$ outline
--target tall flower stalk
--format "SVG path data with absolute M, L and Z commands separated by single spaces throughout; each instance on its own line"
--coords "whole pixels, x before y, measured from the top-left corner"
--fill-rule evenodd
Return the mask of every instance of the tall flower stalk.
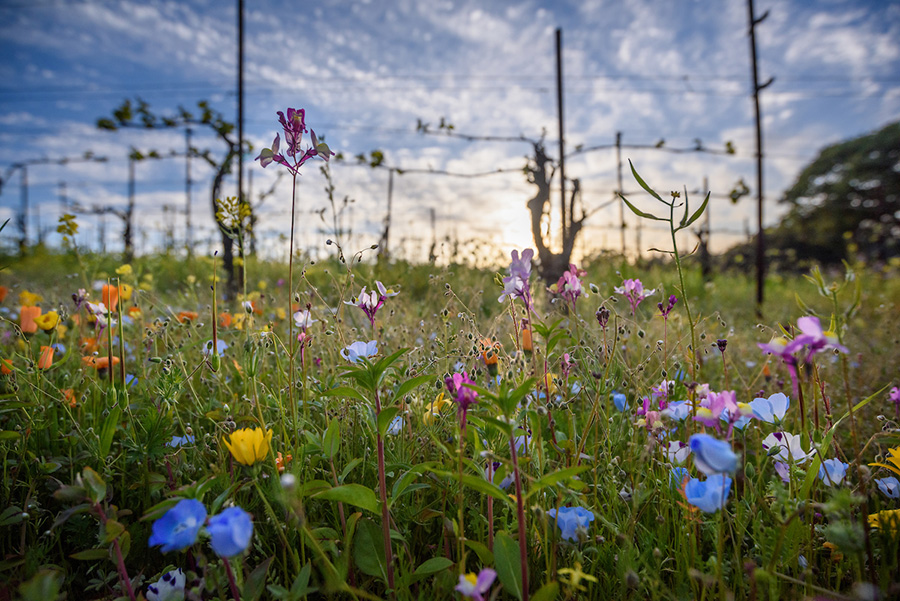
M 319 142 L 314 131 L 305 126 L 305 109 L 287 108 L 287 118 L 280 110 L 277 114 L 284 133 L 286 147 L 284 155 L 280 153 L 280 134 L 276 134 L 271 148 L 264 148 L 256 158 L 264 169 L 273 162 L 283 165 L 292 174 L 291 221 L 289 247 L 289 282 L 287 315 L 293 315 L 292 306 L 294 290 L 293 283 L 293 268 L 297 190 L 296 185 L 301 166 L 307 161 L 318 156 L 327 162 L 334 154 L 324 142 Z M 295 353 L 294 326 L 293 320 L 289 318 L 289 362 L 288 395 L 294 424 L 297 424 L 297 409 L 294 400 L 294 357 Z M 311 144 L 306 150 L 301 152 L 302 137 L 308 130 L 310 134 Z

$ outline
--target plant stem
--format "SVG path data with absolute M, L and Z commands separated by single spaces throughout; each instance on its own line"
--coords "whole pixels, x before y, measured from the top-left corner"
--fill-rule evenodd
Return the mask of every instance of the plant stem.
M 387 572 L 388 584 L 392 597 L 396 598 L 396 593 L 394 581 L 393 562 L 390 534 L 390 517 L 387 500 L 384 452 L 384 445 L 380 430 L 376 430 L 377 456 L 378 465 L 379 487 L 380 499 L 382 507 L 382 524 Z M 377 389 L 375 391 L 376 415 L 376 427 L 377 429 L 378 417 L 381 412 L 381 404 Z
M 526 526 L 523 503 L 521 480 L 517 458 L 517 452 L 514 435 L 511 431 L 510 436 L 510 448 L 512 460 L 515 487 L 517 511 L 519 551 L 522 577 L 522 587 L 523 601 L 528 601 L 529 597 L 527 552 L 526 539 Z
M 229 559 L 223 557 L 223 561 L 228 579 L 230 589 L 235 601 L 240 601 L 240 597 L 233 571 L 231 567 Z
M 288 392 L 288 397 L 292 415 L 293 427 L 297 429 L 298 423 L 297 409 L 294 400 L 294 374 L 293 369 L 294 363 L 295 341 L 293 331 L 294 324 L 292 307 L 294 290 L 293 285 L 293 266 L 295 226 L 296 184 L 296 173 L 292 173 L 292 182 L 291 221 L 289 247 L 289 281 L 287 314 L 289 329 Z

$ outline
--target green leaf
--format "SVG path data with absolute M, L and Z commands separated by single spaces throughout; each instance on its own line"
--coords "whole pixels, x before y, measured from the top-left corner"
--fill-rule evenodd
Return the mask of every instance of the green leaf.
M 241 591 L 241 599 L 245 601 L 257 601 L 263 592 L 268 569 L 274 559 L 274 555 L 265 560 L 252 571 L 247 577 Z
M 529 491 L 525 497 L 526 500 L 544 488 L 548 487 L 573 477 L 591 468 L 589 465 L 579 465 L 554 472 L 543 477 L 536 481 L 530 486 Z
M 382 437 L 385 436 L 391 422 L 400 411 L 400 407 L 390 407 L 382 409 L 377 418 L 377 430 Z
M 447 558 L 443 557 L 436 557 L 427 560 L 418 566 L 412 574 L 408 577 L 407 582 L 410 584 L 421 580 L 431 575 L 445 570 L 454 565 L 454 562 Z
M 5 431 L 0 431 L 0 441 L 14 440 L 20 438 L 20 433 L 15 431 L 7 431 L 3 430 Z
M 345 484 L 312 495 L 312 498 L 343 502 L 372 512 L 379 515 L 381 511 L 381 505 L 374 491 L 369 488 L 359 484 Z
M 10 506 L 0 513 L 0 527 L 5 526 L 14 525 L 23 521 L 24 519 L 21 508 L 16 506 Z
M 682 224 L 679 229 L 682 229 L 688 227 L 694 223 L 702 214 L 706 208 L 708 204 L 710 198 L 710 194 L 708 193 L 704 201 L 700 207 L 687 221 L 687 222 Z
M 352 387 L 342 386 L 322 391 L 320 394 L 324 396 L 346 397 L 355 399 L 363 402 L 367 402 L 367 400 L 362 394 Z
M 125 530 L 125 526 L 118 521 L 110 519 L 106 521 L 104 528 L 105 534 L 103 542 L 107 544 L 111 543 L 121 535 Z
M 340 446 L 340 423 L 338 419 L 331 419 L 323 436 L 322 447 L 322 452 L 326 459 L 333 460 Z
M 495 568 L 499 578 L 505 590 L 521 601 L 523 597 L 521 565 L 518 544 L 506 533 L 502 531 L 497 533 L 494 543 Z
M 654 190 L 650 188 L 637 172 L 629 158 L 629 165 L 633 175 L 635 179 L 642 188 L 652 196 L 658 200 L 664 203 L 665 202 Z
M 370 520 L 361 520 L 357 526 L 357 532 L 353 546 L 353 557 L 358 568 L 365 574 L 378 578 L 387 584 L 387 568 L 382 530 Z
M 92 503 L 97 504 L 106 498 L 106 485 L 101 476 L 90 467 L 85 467 L 82 473 L 82 477 L 85 487 L 87 496 Z
M 490 551 L 486 545 L 478 541 L 466 539 L 465 544 L 468 548 L 474 551 L 478 556 L 483 565 L 492 565 L 494 562 L 494 554 Z
M 54 601 L 60 597 L 60 590 L 63 584 L 65 576 L 61 571 L 46 569 L 42 569 L 35 574 L 32 578 L 19 586 L 19 592 L 23 601 Z
M 108 548 L 98 548 L 90 549 L 75 553 L 70 555 L 70 557 L 77 560 L 94 561 L 107 558 L 109 554 Z
M 531 601 L 552 601 L 557 598 L 559 590 L 559 586 L 557 582 L 553 581 L 543 585 L 535 594 L 531 596 Z
M 101 458 L 105 458 L 109 456 L 112 442 L 115 434 L 122 411 L 119 406 L 112 406 L 101 428 L 99 440 L 99 454 Z
M 629 208 L 633 213 L 640 217 L 652 220 L 664 221 L 668 221 L 668 220 L 640 210 L 626 199 L 623 195 L 619 194 L 619 196 Z
M 414 389 L 430 381 L 434 380 L 434 376 L 430 374 L 424 374 L 412 378 L 402 383 L 393 397 L 391 404 L 395 403 L 399 399 L 400 399 Z
M 511 507 L 514 507 L 514 504 L 507 493 L 494 484 L 480 477 L 469 474 L 463 474 L 462 481 L 465 486 L 493 497 L 506 503 Z

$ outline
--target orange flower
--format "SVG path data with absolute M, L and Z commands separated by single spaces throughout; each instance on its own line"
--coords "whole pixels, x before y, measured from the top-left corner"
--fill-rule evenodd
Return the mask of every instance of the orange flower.
M 81 350 L 85 353 L 91 354 L 98 351 L 99 347 L 96 337 L 85 337 L 80 339 L 80 344 Z
M 199 316 L 198 312 L 190 311 L 182 311 L 177 314 L 177 318 L 179 322 L 183 323 L 186 321 L 192 321 L 196 320 Z
M 0 286 L 0 303 L 2 303 L 5 299 L 7 295 L 9 290 L 6 286 Z
M 38 325 L 35 320 L 36 318 L 40 317 L 42 311 L 39 306 L 22 306 L 20 310 L 20 327 L 24 333 L 32 334 L 37 331 Z
M 533 350 L 532 334 L 531 329 L 526 327 L 522 331 L 522 349 L 527 352 L 532 352 Z
M 127 309 L 127 314 L 134 319 L 140 319 L 142 315 L 142 312 L 139 306 L 133 305 Z
M 281 452 L 278 452 L 276 458 L 276 465 L 279 473 L 284 472 L 285 468 L 285 464 L 290 462 L 292 459 L 292 455 L 288 454 L 284 458 Z
M 0 372 L 4 375 L 9 375 L 13 373 L 13 365 L 11 359 L 0 359 Z
M 499 342 L 493 342 L 489 339 L 484 339 L 481 341 L 482 349 L 482 357 L 486 366 L 491 367 L 496 367 L 498 360 L 498 352 L 501 345 Z
M 231 314 L 227 312 L 223 312 L 218 315 L 218 323 L 219 327 L 227 328 L 231 326 L 233 320 Z
M 52 366 L 55 349 L 49 346 L 41 346 L 41 353 L 38 362 L 38 369 L 48 369 Z
M 74 389 L 70 388 L 68 389 L 61 389 L 60 392 L 63 396 L 64 400 L 68 402 L 70 408 L 76 408 L 76 398 L 74 393 Z
M 119 299 L 119 291 L 118 287 L 107 284 L 102 286 L 102 301 L 109 311 L 111 312 L 115 310 Z
M 109 357 L 103 356 L 89 355 L 91 356 L 85 356 L 81 359 L 85 365 L 99 370 L 108 368 L 110 364 Z M 120 361 L 119 357 L 113 356 L 112 361 L 113 366 L 117 365 Z

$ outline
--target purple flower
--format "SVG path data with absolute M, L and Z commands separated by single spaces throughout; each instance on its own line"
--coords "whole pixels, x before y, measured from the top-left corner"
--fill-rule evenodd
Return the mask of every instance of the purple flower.
M 623 286 L 614 288 L 614 292 L 624 295 L 628 300 L 631 306 L 632 316 L 634 316 L 637 307 L 646 297 L 655 293 L 655 289 L 645 291 L 642 282 L 638 279 L 627 279 L 623 281 Z
M 459 576 L 459 583 L 454 589 L 465 597 L 477 601 L 484 601 L 485 597 L 489 591 L 497 575 L 497 574 L 492 568 L 484 568 L 478 574 L 470 573 Z
M 894 386 L 890 391 L 889 395 L 889 399 L 895 403 L 898 412 L 900 412 L 900 387 Z
M 677 302 L 677 298 L 675 295 L 671 295 L 668 300 L 668 304 L 664 306 L 662 300 L 657 304 L 658 308 L 662 317 L 666 320 Z
M 558 280 L 555 291 L 564 299 L 573 305 L 579 296 L 583 295 L 583 286 L 580 277 L 586 275 L 586 271 L 577 268 L 574 264 L 570 264 L 568 269 Z
M 194 499 L 184 499 L 171 508 L 160 518 L 153 523 L 151 536 L 148 542 L 149 546 L 160 546 L 163 553 L 185 549 L 195 543 L 200 529 L 206 520 L 207 514 L 206 510 L 202 503 Z
M 805 345 L 808 347 L 808 353 L 806 359 L 806 363 L 810 362 L 813 356 L 817 353 L 824 350 L 833 349 L 845 353 L 849 352 L 848 349 L 839 343 L 835 334 L 829 331 L 823 331 L 819 319 L 813 316 L 806 316 L 798 319 L 797 324 L 802 333 L 787 345 L 786 352 L 794 353 Z
M 685 496 L 689 503 L 707 513 L 714 513 L 723 507 L 730 493 L 732 479 L 721 473 L 709 476 L 705 482 L 695 478 L 690 480 L 685 486 Z
M 546 513 L 551 517 L 553 517 L 560 529 L 562 538 L 572 542 L 577 542 L 579 530 L 586 532 L 595 517 L 591 511 L 580 507 L 561 507 L 557 513 L 557 509 L 551 509 Z
M 511 252 L 511 263 L 509 269 L 509 275 L 502 280 L 504 284 L 504 288 L 503 292 L 498 299 L 499 302 L 504 302 L 506 298 L 521 298 L 525 302 L 527 307 L 531 307 L 531 299 L 529 281 L 531 273 L 531 265 L 534 254 L 533 250 L 529 248 L 523 251 L 521 257 L 516 249 Z
M 298 109 L 288 108 L 287 113 L 287 118 L 281 110 L 277 113 L 283 129 L 286 147 L 285 154 L 280 154 L 280 134 L 276 134 L 271 148 L 263 148 L 255 160 L 259 160 L 262 167 L 266 167 L 273 162 L 283 165 L 295 176 L 299 173 L 299 169 L 305 162 L 314 157 L 320 157 L 327 162 L 334 154 L 324 142 L 320 143 L 317 139 L 315 132 L 306 128 L 304 109 Z M 311 135 L 311 146 L 305 151 L 301 152 L 300 148 L 303 136 L 309 130 Z
M 467 411 L 471 405 L 478 402 L 477 398 L 478 394 L 466 385 L 475 383 L 469 377 L 466 371 L 454 373 L 454 374 L 445 378 L 445 384 L 453 401 L 457 403 L 458 414 L 463 428 L 465 427 Z
M 374 328 L 375 322 L 375 316 L 377 312 L 384 304 L 387 298 L 395 296 L 399 293 L 385 287 L 380 281 L 376 281 L 376 290 L 367 293 L 365 285 L 359 296 L 351 299 L 351 301 L 345 301 L 345 304 L 359 307 L 366 315 L 370 321 L 370 323 Z
M 214 551 L 221 557 L 232 557 L 245 551 L 249 545 L 253 531 L 253 525 L 250 515 L 244 510 L 238 507 L 230 507 L 210 519 L 207 528 L 211 538 L 210 544 Z
M 699 433 L 691 436 L 689 440 L 689 445 L 694 457 L 694 463 L 700 471 L 708 475 L 736 471 L 738 458 L 732 450 L 730 444 L 706 434 Z

